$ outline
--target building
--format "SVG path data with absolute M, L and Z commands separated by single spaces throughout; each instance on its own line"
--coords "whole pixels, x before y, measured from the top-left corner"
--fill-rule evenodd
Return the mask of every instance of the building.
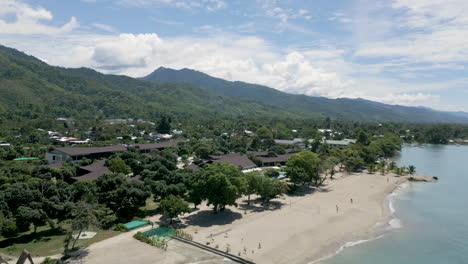
M 91 159 L 100 159 L 105 158 L 115 153 L 126 151 L 127 149 L 127 146 L 119 145 L 112 145 L 114 146 L 100 147 L 59 148 L 57 148 L 46 154 L 46 158 L 49 163 L 53 163 L 71 161 L 79 161 L 84 158 Z M 164 142 L 150 144 L 136 144 L 128 146 L 134 148 L 143 153 L 149 153 L 151 150 L 158 149 L 160 150 L 165 148 L 178 145 L 182 141 L 168 141 Z
M 183 141 L 177 140 L 173 141 L 168 141 L 156 143 L 148 144 L 137 144 L 131 145 L 128 147 L 133 147 L 139 151 L 143 153 L 148 153 L 155 149 L 160 150 L 161 150 L 168 147 L 176 146 L 182 142 Z
M 274 140 L 276 144 L 285 145 L 295 146 L 304 147 L 303 139 L 297 138 L 296 139 L 290 140 L 282 140 L 276 139 Z
M 209 160 L 208 160 L 204 163 L 214 163 L 225 162 L 237 166 L 242 170 L 249 169 L 257 167 L 255 163 L 254 163 L 246 156 L 242 155 L 239 153 L 231 153 L 233 154 L 229 154 L 217 156 L 210 156 Z
M 325 140 L 325 142 L 331 149 L 336 148 L 343 148 L 351 146 L 355 144 L 356 142 L 356 140 L 352 139 L 344 139 L 342 140 Z
M 91 147 L 69 148 L 57 148 L 50 152 L 46 154 L 46 158 L 49 163 L 53 163 L 71 161 L 79 161 L 84 158 L 93 159 L 98 159 L 107 157 L 115 153 L 120 152 L 126 151 L 127 149 L 125 146 L 115 145 L 114 146 L 102 147 Z
M 74 177 L 71 178 L 75 181 L 93 181 L 97 179 L 99 177 L 106 174 L 112 174 L 112 170 L 111 172 L 105 165 L 105 160 L 99 160 L 90 165 L 84 166 L 78 168 L 77 173 L 81 175 L 80 176 Z M 133 177 L 127 178 L 127 182 L 131 183 L 132 182 L 141 182 L 141 176 L 137 176 Z
M 286 165 L 287 161 L 288 158 L 294 154 L 285 154 L 283 155 L 279 155 L 275 157 L 258 157 L 259 159 L 262 163 L 262 167 L 278 166 L 282 166 Z
M 81 175 L 82 176 L 72 177 L 73 180 L 78 181 L 91 181 L 95 180 L 100 176 L 106 174 L 112 174 L 112 173 L 105 165 L 105 160 L 101 160 L 89 165 L 80 167 L 78 168 L 77 173 Z

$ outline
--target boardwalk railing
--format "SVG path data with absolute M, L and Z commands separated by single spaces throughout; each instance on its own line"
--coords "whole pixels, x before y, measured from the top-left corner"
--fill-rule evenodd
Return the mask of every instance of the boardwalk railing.
M 175 236 L 171 237 L 177 240 L 196 247 L 213 253 L 224 257 L 236 262 L 244 264 L 255 264 L 254 262 L 250 261 L 223 251 L 204 245 L 200 243 L 196 242 L 174 235 Z

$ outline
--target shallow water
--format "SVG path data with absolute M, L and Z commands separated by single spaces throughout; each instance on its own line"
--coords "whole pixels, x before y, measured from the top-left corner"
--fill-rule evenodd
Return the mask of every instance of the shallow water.
M 414 165 L 417 169 L 418 174 L 435 176 L 439 177 L 439 181 L 435 183 L 411 183 L 392 198 L 395 211 L 393 223 L 394 227 L 399 227 L 385 234 L 382 238 L 347 248 L 337 255 L 320 263 L 327 264 L 419 264 L 468 264 L 468 146 L 439 146 L 427 145 L 420 147 L 404 147 L 396 162 L 401 166 Z

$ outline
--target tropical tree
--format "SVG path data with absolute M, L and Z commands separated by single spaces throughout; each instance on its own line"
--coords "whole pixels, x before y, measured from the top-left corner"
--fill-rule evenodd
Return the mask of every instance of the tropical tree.
M 408 166 L 408 172 L 411 176 L 412 175 L 416 172 L 416 167 L 412 165 Z
M 73 211 L 72 226 L 72 231 L 70 234 L 70 238 L 73 231 L 78 231 L 77 235 L 74 237 L 72 247 L 70 248 L 74 249 L 77 241 L 81 235 L 83 231 L 93 226 L 98 226 L 98 221 L 96 216 L 96 212 L 93 205 L 83 202 L 78 202 L 76 207 Z M 68 248 L 65 248 L 65 252 L 68 252 Z
M 248 204 L 250 204 L 250 198 L 251 194 L 253 194 L 257 193 L 259 189 L 263 179 L 263 176 L 258 172 L 254 171 L 254 172 L 245 173 L 245 178 L 247 182 L 247 189 L 246 193 L 248 196 Z
M 263 202 L 263 203 L 267 203 L 272 199 L 276 198 L 282 195 L 286 192 L 287 192 L 288 188 L 287 184 L 280 180 L 266 177 L 262 177 L 260 184 L 258 187 L 257 194 L 262 198 Z
M 295 154 L 288 158 L 285 170 L 287 175 L 294 184 L 303 183 L 314 181 L 316 183 L 320 182 L 319 170 L 321 165 L 321 161 L 316 153 L 309 151 L 304 151 L 299 153 Z
M 190 209 L 188 203 L 184 201 L 181 197 L 172 195 L 169 195 L 169 196 L 165 198 L 160 201 L 159 208 L 166 216 L 170 217 L 170 223 L 172 224 L 174 218 L 178 218 L 179 215 L 190 212 Z

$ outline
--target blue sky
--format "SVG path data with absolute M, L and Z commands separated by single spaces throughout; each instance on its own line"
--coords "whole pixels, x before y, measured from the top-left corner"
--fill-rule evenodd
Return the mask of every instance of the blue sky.
M 387 103 L 431 107 L 444 110 L 468 110 L 468 77 L 466 68 L 468 60 L 468 0 L 354 0 L 333 1 L 263 0 L 45 0 L 1 0 L 0 5 L 0 44 L 16 48 L 54 65 L 69 67 L 89 67 L 105 73 L 121 74 L 138 77 L 148 74 L 160 66 L 175 68 L 192 68 L 220 78 L 263 84 L 286 92 L 307 94 L 313 96 L 363 98 Z

